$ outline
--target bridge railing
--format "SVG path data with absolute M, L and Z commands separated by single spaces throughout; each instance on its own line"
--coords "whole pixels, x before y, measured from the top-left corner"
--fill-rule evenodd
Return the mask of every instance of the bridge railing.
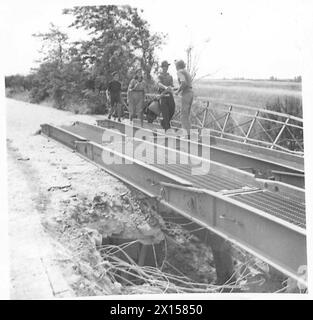
M 299 117 L 294 116 L 269 110 L 231 103 L 215 99 L 197 97 L 193 104 L 191 112 L 191 120 L 193 127 L 200 128 L 209 128 L 212 135 L 224 138 L 231 139 L 245 143 L 254 144 L 266 147 L 300 155 L 304 154 L 303 135 L 303 119 Z M 176 102 L 176 111 L 172 121 L 176 125 L 180 126 L 180 105 L 179 98 L 175 98 Z M 155 94 L 146 94 L 146 103 L 158 96 Z M 126 102 L 126 94 L 123 95 Z
M 251 107 L 222 101 L 214 99 L 202 98 L 197 98 L 194 103 L 191 113 L 191 120 L 193 125 L 200 128 L 209 128 L 212 134 L 219 137 L 231 139 L 245 143 L 255 144 L 296 154 L 303 155 L 304 150 L 303 139 L 303 119 L 298 117 L 265 109 Z M 177 120 L 180 118 L 180 110 L 178 107 L 174 119 Z

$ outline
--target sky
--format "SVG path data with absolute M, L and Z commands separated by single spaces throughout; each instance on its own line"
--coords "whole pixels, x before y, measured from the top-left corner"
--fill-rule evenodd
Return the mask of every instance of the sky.
M 78 5 L 128 4 L 143 9 L 143 16 L 150 24 L 153 31 L 167 33 L 167 43 L 156 53 L 161 60 L 165 59 L 172 63 L 174 59 L 186 59 L 186 48 L 192 44 L 194 53 L 199 56 L 197 77 L 208 75 L 212 78 L 236 77 L 255 78 L 268 78 L 272 76 L 280 78 L 291 78 L 302 74 L 304 68 L 303 53 L 313 32 L 311 22 L 313 14 L 312 0 L 261 0 L 238 0 L 234 1 L 218 0 L 194 1 L 176 0 L 144 1 L 140 0 L 118 1 L 103 1 L 47 0 L 43 1 L 31 0 L 26 1 L 2 0 L 1 4 L 2 24 L 2 37 L 1 42 L 5 48 L 3 70 L 4 75 L 20 73 L 25 75 L 36 65 L 35 61 L 39 58 L 40 41 L 31 34 L 47 31 L 51 22 L 68 32 L 73 40 L 81 37 L 80 33 L 68 27 L 71 21 L 71 16 L 62 15 L 62 9 Z M 173 62 L 169 72 L 175 72 Z

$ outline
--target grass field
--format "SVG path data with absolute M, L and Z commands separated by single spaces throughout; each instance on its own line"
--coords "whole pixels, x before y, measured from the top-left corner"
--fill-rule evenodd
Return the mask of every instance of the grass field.
M 289 81 L 250 80 L 202 80 L 195 81 L 193 85 L 195 94 L 193 109 L 202 108 L 200 102 L 196 99 L 199 97 L 207 99 L 212 102 L 217 101 L 227 103 L 244 105 L 257 108 L 274 110 L 279 112 L 293 114 L 291 115 L 302 117 L 302 94 L 301 83 Z M 22 92 L 6 89 L 6 96 L 22 101 L 29 102 L 29 97 L 28 92 Z M 68 104 L 67 109 L 77 113 L 86 113 L 87 109 L 86 104 L 82 105 L 78 103 L 73 103 L 73 106 Z M 45 101 L 41 104 L 52 106 L 54 102 L 50 101 Z M 180 104 L 179 99 L 176 98 L 178 107 Z
M 196 96 L 192 108 L 194 114 L 191 118 L 192 124 L 196 124 L 203 118 L 203 109 L 206 105 L 205 101 L 196 98 L 204 98 L 210 102 L 211 111 L 215 117 L 209 116 L 205 122 L 205 126 L 212 129 L 219 130 L 224 125 L 224 121 L 230 105 L 236 104 L 261 109 L 265 109 L 288 114 L 302 118 L 302 92 L 301 83 L 289 81 L 273 81 L 251 80 L 207 80 L 197 82 L 195 81 L 193 86 Z M 247 108 L 235 107 L 231 115 L 228 119 L 226 127 L 227 132 L 241 136 L 246 133 L 251 123 L 255 111 Z M 250 134 L 254 138 L 264 141 L 273 142 L 281 127 L 265 120 L 258 120 L 258 124 L 254 126 Z M 288 128 L 292 131 L 293 137 L 285 130 L 281 136 L 279 144 L 288 149 L 291 142 L 292 144 L 295 136 L 301 142 L 303 138 L 301 129 Z M 284 121 L 277 116 L 272 116 L 271 119 Z M 294 145 L 291 150 L 299 150 Z M 261 129 L 259 122 L 263 125 Z M 216 126 L 218 121 L 220 126 Z M 265 129 L 267 134 L 263 133 Z
M 245 105 L 253 107 L 264 108 L 276 104 L 279 99 L 283 103 L 287 100 L 292 100 L 297 105 L 302 105 L 302 98 L 301 83 L 286 81 L 251 80 L 203 80 L 201 81 L 195 81 L 194 86 L 196 97 L 202 97 L 220 100 L 227 102 Z

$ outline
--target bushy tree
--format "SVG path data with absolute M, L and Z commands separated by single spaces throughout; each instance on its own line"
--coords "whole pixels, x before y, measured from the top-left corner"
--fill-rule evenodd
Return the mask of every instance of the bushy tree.
M 44 62 L 37 68 L 33 70 L 32 89 L 31 87 L 30 96 L 31 102 L 35 103 L 39 103 L 48 97 L 53 95 L 54 82 L 56 81 L 56 72 L 58 72 L 57 68 L 56 63 L 50 62 Z
M 6 86 L 21 83 L 29 88 L 31 101 L 37 103 L 49 97 L 54 101 L 55 108 L 65 108 L 76 103 L 84 105 L 92 112 L 103 111 L 106 103 L 105 91 L 114 71 L 118 71 L 122 80 L 124 89 L 126 89 L 134 70 L 141 66 L 145 74 L 147 81 L 151 80 L 151 72 L 157 65 L 157 60 L 155 56 L 155 50 L 163 44 L 164 34 L 152 33 L 149 29 L 149 24 L 142 18 L 138 9 L 127 6 L 106 5 L 108 6 L 97 6 L 75 7 L 71 9 L 64 9 L 62 13 L 74 16 L 74 20 L 69 27 L 87 30 L 88 38 L 70 44 L 67 34 L 51 23 L 48 32 L 38 33 L 33 35 L 42 41 L 42 57 L 39 61 L 39 66 L 28 76 L 27 81 L 17 78 L 6 78 Z
M 69 45 L 68 40 L 68 35 L 60 30 L 60 29 L 51 22 L 48 32 L 44 33 L 37 33 L 32 36 L 39 38 L 42 43 L 42 47 L 40 51 L 42 54 L 42 61 L 47 62 L 56 63 L 58 68 L 62 67 L 68 56 L 68 49 L 67 51 Z
M 152 33 L 149 29 L 149 23 L 141 17 L 138 9 L 126 6 L 107 5 L 109 6 L 98 6 L 76 7 L 72 9 L 65 9 L 63 14 L 72 14 L 75 19 L 71 26 L 77 28 L 82 28 L 88 31 L 90 39 L 79 43 L 81 54 L 87 67 L 90 67 L 95 78 L 103 76 L 108 80 L 112 71 L 118 71 L 123 78 L 128 80 L 132 71 L 138 67 L 142 68 L 147 78 L 150 79 L 152 69 L 157 66 L 157 60 L 155 56 L 155 50 L 161 46 L 164 40 L 165 35 L 157 33 Z

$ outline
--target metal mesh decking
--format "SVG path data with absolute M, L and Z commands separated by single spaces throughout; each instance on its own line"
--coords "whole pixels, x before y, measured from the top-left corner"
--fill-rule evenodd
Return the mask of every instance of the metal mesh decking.
M 303 228 L 306 226 L 305 208 L 305 204 L 296 200 L 278 193 L 267 191 L 236 195 L 231 197 L 250 206 L 294 224 Z M 239 189 L 249 185 L 245 183 L 246 182 L 228 178 L 225 176 L 215 174 L 210 172 L 204 175 L 191 175 L 192 164 L 168 164 L 168 155 L 158 155 L 159 159 L 163 160 L 165 164 L 159 164 L 154 161 L 153 162 L 155 155 L 154 150 L 146 153 L 146 158 L 151 165 L 189 181 L 196 187 L 202 188 L 217 192 L 223 190 L 230 190 Z M 87 126 L 78 125 L 72 126 L 63 126 L 64 129 L 77 134 L 91 141 L 101 144 L 102 142 L 102 131 L 95 128 L 91 131 Z M 135 149 L 141 142 L 137 141 L 133 141 Z M 123 142 L 123 147 L 125 146 L 125 142 Z M 109 143 L 107 146 L 110 147 Z
M 305 204 L 281 195 L 266 191 L 263 192 L 238 195 L 234 196 L 235 199 L 240 201 L 251 206 L 261 210 L 267 213 L 283 219 L 299 226 L 305 229 L 306 223 L 305 208 Z

